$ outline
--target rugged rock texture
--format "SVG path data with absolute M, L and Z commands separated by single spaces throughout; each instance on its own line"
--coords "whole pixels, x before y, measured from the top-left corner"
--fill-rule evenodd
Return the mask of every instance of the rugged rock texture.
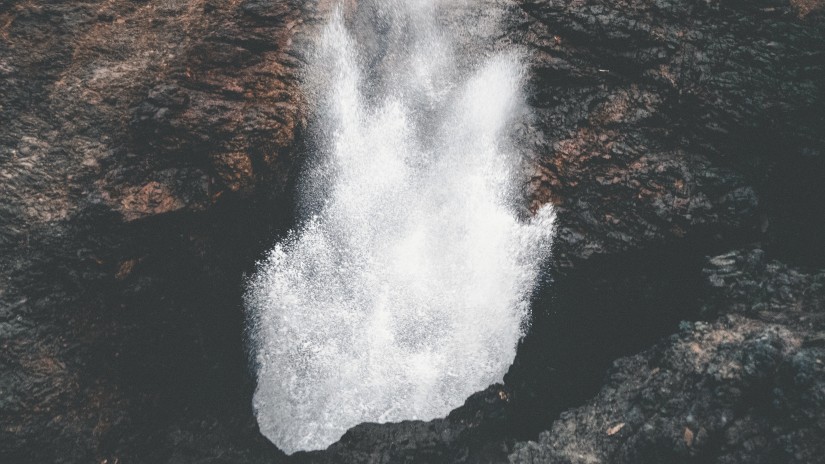
M 626 460 L 749 462 L 762 451 L 774 453 L 764 458 L 808 462 L 818 457 L 822 411 L 810 402 L 814 425 L 789 420 L 795 406 L 785 415 L 757 411 L 729 417 L 742 431 L 685 422 L 684 408 L 706 411 L 762 407 L 752 393 L 736 393 L 714 400 L 712 386 L 694 392 L 693 385 L 705 375 L 690 347 L 695 340 L 706 340 L 709 325 L 683 323 L 678 342 L 663 337 L 679 330 L 681 320 L 714 319 L 744 301 L 728 297 L 708 306 L 717 289 L 705 277 L 706 257 L 757 242 L 771 258 L 821 269 L 825 264 L 820 243 L 825 190 L 819 180 L 825 171 L 824 61 L 825 27 L 821 11 L 783 2 L 623 2 L 587 1 L 530 1 L 511 5 L 506 40 L 524 47 L 534 59 L 528 87 L 535 118 L 521 128 L 534 156 L 525 167 L 532 179 L 526 190 L 534 207 L 551 200 L 559 209 L 559 235 L 547 289 L 536 297 L 533 327 L 502 387 L 471 399 L 444 421 L 357 427 L 327 452 L 305 456 L 314 462 L 506 462 L 505 449 L 548 428 L 552 436 L 536 445 L 518 444 L 512 460 L 544 462 L 553 443 L 576 442 L 579 428 L 592 427 L 579 455 L 573 445 L 557 462 L 611 462 L 620 458 L 604 440 L 637 429 L 626 425 L 607 437 L 606 432 L 622 422 L 618 381 L 612 380 L 587 407 L 599 413 L 610 412 L 606 425 L 570 413 L 553 423 L 565 409 L 587 402 L 605 384 L 604 371 L 618 358 L 645 350 L 645 354 L 621 360 L 623 380 L 631 390 L 647 379 L 638 358 L 682 355 L 665 390 L 649 389 L 647 408 L 664 408 L 657 417 L 639 414 L 636 420 L 652 420 L 660 429 L 626 444 Z M 814 326 L 773 326 L 771 322 L 733 316 L 712 325 L 733 334 L 732 343 L 713 358 L 716 365 L 750 362 L 739 358 L 774 341 L 769 361 L 746 368 L 754 375 L 773 375 L 771 368 L 796 355 L 802 340 L 818 336 Z M 810 391 L 786 382 L 786 396 L 799 397 Z M 754 380 L 743 374 L 726 387 L 733 391 Z M 459 415 L 483 418 L 469 425 L 453 419 Z M 784 291 L 798 296 L 807 291 L 802 283 Z M 717 438 L 708 444 L 710 435 L 730 434 L 725 448 Z M 787 434 L 796 434 L 792 444 L 778 445 Z
M 558 257 L 585 258 L 595 253 L 613 253 L 663 241 L 706 233 L 724 237 L 746 233 L 755 226 L 768 232 L 777 242 L 800 241 L 786 250 L 795 258 L 822 265 L 824 256 L 814 240 L 822 231 L 820 222 L 808 220 L 823 214 L 823 190 L 813 175 L 823 168 L 825 113 L 823 106 L 823 28 L 821 16 L 802 19 L 792 5 L 784 2 L 691 1 L 623 2 L 601 1 L 550 1 L 526 1 L 523 8 L 530 15 L 524 40 L 535 53 L 532 101 L 539 114 L 535 147 L 544 169 L 534 179 L 537 200 L 554 199 L 571 225 L 561 239 L 568 243 Z M 796 202 L 806 193 L 811 202 Z
M 280 222 L 289 221 L 287 185 L 295 158 L 295 143 L 305 117 L 295 74 L 300 64 L 291 44 L 295 33 L 316 17 L 315 7 L 304 2 L 158 0 L 65 2 L 11 0 L 0 4 L 0 283 L 0 461 L 6 463 L 51 462 L 190 462 L 207 458 L 249 461 L 274 454 L 273 447 L 258 435 L 248 400 L 252 384 L 245 370 L 239 281 Z
M 821 0 L 490 1 L 507 13 L 499 43 L 516 43 L 532 57 L 528 91 L 535 116 L 520 128 L 531 154 L 525 168 L 530 209 L 550 200 L 559 208 L 559 238 L 547 288 L 536 297 L 534 326 L 504 384 L 476 394 L 444 420 L 356 426 L 326 452 L 296 454 L 297 462 L 817 462 L 823 454 L 823 296 L 825 185 L 825 19 Z M 0 4 L 0 429 L 0 462 L 278 462 L 287 459 L 258 434 L 249 402 L 253 385 L 245 365 L 240 281 L 257 256 L 292 219 L 290 189 L 306 116 L 296 77 L 301 61 L 296 43 L 329 5 L 295 0 L 177 0 L 55 2 L 12 0 Z
M 729 463 L 821 462 L 825 446 L 825 313 L 825 272 L 808 274 L 774 261 L 768 262 L 762 249 L 733 252 L 710 259 L 704 271 L 709 291 L 704 309 L 707 313 L 724 315 L 713 322 L 681 323 L 680 332 L 644 352 L 615 362 L 600 393 L 583 407 L 564 412 L 550 430 L 541 434 L 538 442 L 519 443 L 510 457 L 511 463 L 583 463 L 710 462 Z
M 531 94 L 541 121 L 532 127 L 540 168 L 531 185 L 537 202 L 548 198 L 559 205 L 561 228 L 549 312 L 537 312 L 533 333 L 526 341 L 507 380 L 519 422 L 515 436 L 533 435 L 565 407 L 581 403 L 602 384 L 601 369 L 618 356 L 641 350 L 655 338 L 676 330 L 677 321 L 713 318 L 701 301 L 713 291 L 702 279 L 703 257 L 756 241 L 772 257 L 816 268 L 825 266 L 820 244 L 823 189 L 818 179 L 825 170 L 823 92 L 825 27 L 820 13 L 782 2 L 580 2 L 538 1 L 523 3 L 529 17 L 522 41 L 537 53 Z M 696 393 L 692 385 L 713 376 L 706 366 L 673 365 L 676 374 L 644 385 L 659 360 L 641 370 L 641 359 L 667 359 L 680 353 L 690 361 L 692 342 L 708 338 L 701 329 L 687 324 L 677 341 L 662 342 L 645 354 L 621 361 L 601 393 L 583 410 L 563 414 L 537 445 L 519 446 L 514 462 L 674 462 L 752 462 L 761 451 L 770 451 L 766 462 L 812 462 L 821 446 L 821 406 L 814 427 L 763 412 L 739 416 L 739 426 L 763 443 L 759 449 L 736 431 L 722 440 L 724 426 L 682 425 L 692 408 L 754 408 L 760 399 L 743 393 L 713 400 L 711 380 Z M 726 330 L 738 337 L 715 358 L 715 363 L 737 362 L 773 328 L 735 316 L 713 325 L 715 331 Z M 765 367 L 768 371 L 799 350 L 793 339 L 781 342 Z M 799 340 L 816 336 L 817 326 L 776 327 Z M 622 400 L 636 393 L 658 403 L 651 409 L 636 411 L 641 400 Z M 602 414 L 597 439 L 576 438 L 595 425 L 595 414 Z M 718 302 L 718 313 L 730 313 L 739 296 Z M 783 448 L 778 437 L 798 430 L 797 441 Z M 798 284 L 790 291 L 801 302 L 808 288 Z M 617 390 L 621 376 L 641 376 Z M 742 388 L 746 380 L 731 381 L 730 389 Z
M 601 382 L 601 370 L 619 356 L 640 350 L 656 338 L 675 330 L 678 320 L 700 318 L 702 257 L 757 241 L 773 257 L 816 268 L 825 265 L 821 244 L 824 188 L 818 179 L 825 170 L 825 116 L 823 100 L 825 25 L 821 11 L 801 13 L 797 5 L 781 2 L 690 1 L 618 2 L 588 0 L 580 2 L 529 1 L 522 4 L 526 17 L 515 39 L 535 54 L 530 99 L 538 117 L 524 131 L 533 143 L 537 169 L 529 190 L 536 202 L 553 201 L 559 208 L 560 225 L 552 290 L 537 303 L 533 334 L 525 342 L 507 381 L 525 428 L 516 433 L 534 434 L 564 407 L 582 402 Z

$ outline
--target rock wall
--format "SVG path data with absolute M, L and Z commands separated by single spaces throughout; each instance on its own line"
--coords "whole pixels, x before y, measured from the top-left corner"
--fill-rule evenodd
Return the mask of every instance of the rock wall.
M 745 249 L 710 258 L 703 271 L 707 291 L 702 311 L 717 318 L 711 322 L 683 322 L 678 332 L 640 354 L 615 361 L 599 394 L 581 407 L 564 412 L 536 442 L 519 443 L 510 457 L 510 463 L 572 463 L 735 462 L 762 463 L 785 462 L 819 462 L 825 449 L 823 408 L 825 404 L 825 343 L 825 272 L 807 273 L 766 258 L 761 249 Z
M 302 62 L 295 42 L 318 14 L 316 5 L 305 2 L 229 1 L 118 1 L 56 2 L 14 0 L 0 4 L 0 287 L 0 462 L 188 462 L 204 456 L 249 461 L 278 454 L 258 433 L 248 408 L 252 382 L 246 370 L 240 297 L 241 279 L 273 234 L 291 220 L 289 187 L 300 151 L 296 148 L 306 115 L 297 77 Z

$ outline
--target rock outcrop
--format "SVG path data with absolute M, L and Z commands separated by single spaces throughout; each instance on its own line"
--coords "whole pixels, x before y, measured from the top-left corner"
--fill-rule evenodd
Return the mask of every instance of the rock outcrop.
M 757 249 L 732 252 L 709 259 L 704 271 L 706 289 L 703 313 L 717 317 L 713 322 L 682 322 L 679 332 L 642 353 L 615 361 L 599 394 L 583 406 L 565 412 L 537 442 L 519 443 L 510 457 L 510 463 L 567 463 L 740 462 L 744 463 L 819 462 L 825 450 L 825 338 L 825 272 L 807 273 L 767 259 L 763 250 Z
M 814 322 L 822 304 L 807 297 L 818 272 L 805 276 L 780 262 L 816 269 L 825 267 L 820 240 L 825 190 L 818 180 L 825 171 L 823 93 L 825 26 L 820 6 L 781 2 L 592 2 L 530 1 L 511 6 L 506 40 L 522 45 L 532 56 L 533 65 L 528 88 L 535 117 L 521 128 L 533 154 L 527 165 L 529 210 L 551 200 L 559 212 L 559 233 L 547 290 L 536 297 L 533 325 L 504 384 L 475 396 L 446 419 L 432 422 L 358 426 L 326 452 L 304 456 L 311 462 L 669 462 L 786 462 L 814 462 L 822 445 L 821 375 L 818 350 L 807 351 L 805 340 L 818 340 L 820 323 L 789 324 L 797 315 L 786 305 L 773 314 L 787 314 L 786 323 L 745 316 L 736 309 L 751 298 L 768 298 L 754 282 L 789 279 L 797 283 L 783 290 Z M 754 245 L 763 270 L 739 280 L 739 294 L 721 297 L 713 263 L 751 255 L 747 253 L 706 261 L 706 257 Z M 811 378 L 803 387 L 773 369 L 799 357 L 806 358 L 803 376 Z M 718 387 L 730 393 L 715 399 L 718 366 L 747 365 Z M 775 385 L 788 402 L 762 409 L 764 385 Z M 515 443 L 549 429 L 538 441 Z M 736 411 L 720 423 L 719 410 Z M 807 418 L 796 417 L 803 402 Z
M 257 434 L 248 399 L 252 384 L 246 369 L 242 335 L 243 317 L 239 304 L 241 279 L 277 226 L 290 220 L 288 187 L 296 161 L 296 147 L 306 115 L 296 75 L 302 62 L 293 45 L 296 35 L 316 18 L 315 6 L 302 2 L 234 1 L 117 1 L 57 2 L 13 0 L 0 4 L 0 324 L 0 456 L 3 462 L 186 462 L 205 455 L 246 462 L 273 455 L 273 447 Z
M 533 333 L 526 339 L 507 380 L 518 416 L 524 420 L 514 434 L 534 435 L 566 407 L 584 402 L 603 383 L 602 373 L 614 358 L 640 351 L 675 329 L 680 320 L 708 319 L 700 300 L 708 289 L 701 279 L 704 257 L 757 243 L 771 258 L 818 269 L 825 265 L 818 238 L 821 234 L 825 190 L 817 179 L 825 170 L 825 120 L 822 79 L 825 69 L 818 58 L 825 43 L 823 12 L 784 2 L 588 2 L 530 1 L 521 4 L 527 18 L 516 39 L 534 52 L 534 69 L 530 87 L 537 120 L 524 131 L 534 142 L 538 168 L 529 189 L 535 202 L 552 201 L 558 205 L 560 223 L 552 290 L 537 303 Z

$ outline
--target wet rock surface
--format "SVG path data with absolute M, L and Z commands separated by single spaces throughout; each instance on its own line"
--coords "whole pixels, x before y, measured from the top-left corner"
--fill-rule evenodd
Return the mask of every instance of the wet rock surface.
M 294 462 L 818 462 L 825 451 L 823 273 L 825 252 L 819 241 L 825 230 L 825 18 L 820 1 L 530 1 L 493 3 L 508 12 L 500 42 L 518 44 L 532 59 L 527 89 L 534 116 L 519 128 L 531 155 L 525 165 L 530 210 L 549 200 L 559 208 L 559 234 L 546 288 L 536 296 L 533 327 L 504 383 L 474 395 L 444 420 L 356 426 L 327 451 L 295 454 Z M 288 459 L 258 434 L 249 401 L 255 384 L 247 369 L 240 302 L 242 275 L 292 220 L 291 192 L 306 114 L 296 78 L 302 62 L 295 43 L 327 6 L 306 2 L 259 0 L 48 2 L 15 0 L 0 5 L 0 452 L 1 462 L 280 462 Z
M 537 442 L 518 443 L 509 459 L 511 463 L 662 462 L 820 462 L 825 446 L 825 415 L 825 346 L 822 342 L 825 326 L 825 272 L 807 273 L 767 259 L 762 249 L 730 252 L 710 259 L 703 271 L 708 289 L 703 311 L 721 316 L 711 322 L 682 322 L 679 332 L 638 355 L 615 361 L 599 394 L 582 407 L 563 412 L 549 431 L 542 432 Z
M 295 76 L 301 62 L 291 46 L 297 30 L 312 22 L 316 7 L 300 2 L 161 1 L 53 2 L 11 0 L 0 5 L 0 327 L 0 462 L 192 462 L 204 460 L 269 461 L 278 451 L 259 435 L 248 404 L 253 383 L 246 369 L 240 296 L 241 278 L 281 223 L 288 222 L 292 208 L 286 194 L 296 157 L 295 142 L 306 114 Z
M 523 344 L 506 382 L 511 389 L 515 416 L 523 419 L 512 433 L 517 437 L 535 434 L 564 409 L 583 402 L 604 383 L 603 373 L 613 359 L 640 351 L 676 329 L 680 320 L 714 319 L 701 301 L 712 290 L 702 279 L 705 258 L 754 242 L 773 258 L 816 269 L 823 266 L 819 237 L 822 189 L 814 178 L 823 172 L 822 89 L 815 76 L 825 75 L 822 65 L 807 59 L 820 53 L 824 30 L 820 12 L 803 15 L 792 3 L 748 4 L 737 2 L 548 2 L 524 2 L 527 22 L 519 39 L 534 51 L 535 66 L 529 88 L 539 123 L 525 129 L 535 142 L 538 169 L 530 187 L 536 202 L 548 200 L 558 204 L 560 220 L 552 287 L 535 308 L 534 329 Z M 584 454 L 580 459 L 615 460 L 617 454 Z M 686 391 L 674 389 L 662 401 L 677 400 Z M 711 449 L 696 462 L 705 462 L 716 457 Z M 750 462 L 742 456 L 725 462 Z
M 554 199 L 569 224 L 558 257 L 563 261 L 603 253 L 612 253 L 697 234 L 720 238 L 744 236 L 755 229 L 771 234 L 774 243 L 785 243 L 788 258 L 822 265 L 822 257 L 814 241 L 822 224 L 811 219 L 823 213 L 817 201 L 824 192 L 808 172 L 822 172 L 823 121 L 820 54 L 824 31 L 819 15 L 802 19 L 792 5 L 781 2 L 713 2 L 667 1 L 659 2 L 541 1 L 522 4 L 529 17 L 523 39 L 534 52 L 532 103 L 539 115 L 535 140 L 542 167 L 533 179 L 537 200 Z M 806 191 L 811 201 L 798 201 Z

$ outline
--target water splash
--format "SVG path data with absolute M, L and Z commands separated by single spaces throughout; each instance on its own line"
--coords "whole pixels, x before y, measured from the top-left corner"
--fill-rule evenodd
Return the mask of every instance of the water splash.
M 521 92 L 523 70 L 517 54 L 502 52 L 458 59 L 457 39 L 438 27 L 434 0 L 374 4 L 359 25 L 359 42 L 349 33 L 339 12 L 322 31 L 307 77 L 307 90 L 315 99 L 315 139 L 318 149 L 303 182 L 305 221 L 269 253 L 249 282 L 246 300 L 253 322 L 253 341 L 258 368 L 254 406 L 261 431 L 285 452 L 325 448 L 351 427 L 365 421 L 381 422 L 442 417 L 471 394 L 501 380 L 515 356 L 516 347 L 529 319 L 529 298 L 549 250 L 553 229 L 553 211 L 548 205 L 527 221 L 516 214 L 518 152 L 510 135 L 515 118 L 524 114 Z

